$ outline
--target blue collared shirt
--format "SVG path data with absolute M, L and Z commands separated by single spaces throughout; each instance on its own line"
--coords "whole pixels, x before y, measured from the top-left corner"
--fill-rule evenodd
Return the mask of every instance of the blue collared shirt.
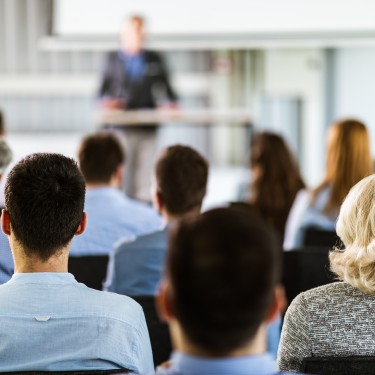
M 172 356 L 170 369 L 158 369 L 157 374 L 160 375 L 239 375 L 273 375 L 278 373 L 276 361 L 268 354 L 217 359 L 209 359 L 190 356 L 176 351 Z
M 9 281 L 12 276 L 14 271 L 14 267 L 13 258 L 9 244 L 8 238 L 0 229 L 0 284 L 2 284 L 8 281 Z
M 76 281 L 70 273 L 16 273 L 9 282 L 0 286 L 0 338 L 0 365 L 2 371 L 19 371 L 36 370 L 53 371 L 91 369 L 106 369 L 127 368 L 136 372 L 153 373 L 153 362 L 150 342 L 144 315 L 141 307 L 133 300 L 127 297 L 91 289 Z
M 89 189 L 86 194 L 85 205 L 85 210 L 87 214 L 87 226 L 85 232 L 81 235 L 73 238 L 70 254 L 73 256 L 96 255 L 106 255 L 111 253 L 116 242 L 124 238 L 128 240 L 134 240 L 137 236 L 153 232 L 161 228 L 162 224 L 162 220 L 155 210 L 145 204 L 129 198 L 124 195 L 120 190 L 108 187 Z
M 121 294 L 132 296 L 153 296 L 157 293 L 157 288 L 163 272 L 167 248 L 167 227 L 163 230 L 146 235 L 138 237 L 135 241 L 120 243 L 116 249 L 110 256 L 105 288 L 110 291 Z
M 144 54 L 141 50 L 139 53 L 133 54 L 128 54 L 122 51 L 119 51 L 119 57 L 123 62 L 126 73 L 130 78 L 135 80 L 140 78 L 143 74 L 145 67 L 145 59 Z

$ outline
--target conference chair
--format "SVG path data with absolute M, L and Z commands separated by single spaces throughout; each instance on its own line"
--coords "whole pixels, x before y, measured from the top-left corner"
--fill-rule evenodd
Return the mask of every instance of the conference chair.
M 329 251 L 329 247 L 307 247 L 283 252 L 283 282 L 286 292 L 287 299 L 289 304 L 300 293 L 316 287 L 330 283 L 334 281 L 334 276 L 329 270 L 329 261 L 328 257 Z
M 147 324 L 150 337 L 151 344 L 153 352 L 153 357 L 155 366 L 157 366 L 164 362 L 168 360 L 172 351 L 172 347 L 168 327 L 168 325 L 160 320 L 156 307 L 155 302 L 155 297 L 151 296 L 131 296 L 136 301 L 142 306 L 145 316 Z
M 106 277 L 107 271 L 108 262 L 109 258 L 108 255 L 102 255 L 98 256 L 84 256 L 76 257 L 70 256 L 68 262 L 68 271 L 73 274 L 77 281 L 82 283 L 91 288 L 99 290 L 103 290 L 103 283 Z
M 303 247 L 327 247 L 331 248 L 336 247 L 342 248 L 343 245 L 340 238 L 338 236 L 335 231 L 329 231 L 314 227 L 308 227 L 305 231 L 303 242 Z
M 303 373 L 306 373 L 320 375 L 375 375 L 375 356 L 349 356 L 347 357 L 315 357 L 305 358 L 303 362 Z

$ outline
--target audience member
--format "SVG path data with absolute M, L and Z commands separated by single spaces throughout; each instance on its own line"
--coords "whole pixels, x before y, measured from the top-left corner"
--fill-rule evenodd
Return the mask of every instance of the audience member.
M 4 283 L 10 279 L 13 273 L 14 268 L 13 264 L 13 260 L 7 237 L 0 231 L 0 284 Z M 3 192 L 3 188 L 5 181 L 5 177 L 6 171 L 10 164 L 13 158 L 13 154 L 11 150 L 7 144 L 5 140 L 0 138 L 0 210 L 6 205 L 2 198 Z M 1 133 L 1 111 L 0 113 L 0 135 Z
M 166 267 L 165 278 L 161 285 L 158 303 L 160 314 L 168 321 L 175 350 L 168 367 L 158 370 L 158 374 L 198 374 L 202 375 L 209 374 L 223 375 L 250 374 L 264 375 L 277 373 L 276 361 L 266 352 L 266 323 L 274 319 L 284 302 L 282 290 L 279 286 L 281 253 L 274 238 L 266 225 L 254 214 L 234 208 L 221 208 L 204 213 L 200 216 L 183 220 L 172 230 Z
M 354 119 L 347 119 L 336 122 L 330 129 L 328 135 L 326 169 L 324 178 L 318 187 L 309 192 L 305 190 L 299 193 L 293 206 L 287 223 L 286 234 L 284 244 L 284 249 L 291 249 L 303 245 L 306 228 L 313 227 L 334 231 L 340 205 L 351 188 L 359 181 L 372 173 L 372 165 L 368 132 L 364 124 Z
M 313 289 L 297 296 L 290 306 L 286 314 L 279 351 L 279 365 L 281 370 L 300 371 L 303 358 L 309 357 L 373 355 L 375 348 L 375 327 L 373 323 L 373 314 L 375 306 L 375 195 L 375 174 L 357 183 L 350 191 L 341 208 L 336 229 L 345 246 L 344 250 L 337 249 L 330 253 L 331 270 L 335 273 L 342 282 L 338 282 Z
M 166 229 L 140 237 L 133 242 L 120 244 L 111 259 L 109 264 L 108 281 L 110 291 L 132 296 L 155 295 L 164 265 L 167 243 L 167 231 L 170 225 L 178 219 L 199 214 L 206 189 L 208 173 L 208 163 L 196 150 L 186 146 L 179 145 L 169 147 L 162 152 L 157 161 L 154 174 L 152 193 L 155 207 L 168 223 Z
M 122 147 L 115 135 L 106 132 L 90 135 L 83 139 L 79 151 L 79 165 L 86 181 L 87 193 L 85 203 L 85 210 L 89 217 L 86 233 L 72 241 L 71 256 L 94 255 L 103 255 L 111 253 L 116 242 L 122 238 L 129 240 L 141 235 L 159 230 L 162 225 L 162 220 L 154 209 L 141 202 L 128 198 L 120 189 L 123 177 L 125 158 Z
M 73 236 L 83 233 L 86 225 L 86 215 L 83 211 L 85 191 L 85 182 L 76 164 L 73 160 L 57 154 L 34 154 L 20 161 L 9 174 L 6 187 L 6 208 L 2 213 L 1 223 L 3 232 L 8 236 L 15 262 L 15 273 L 10 281 L 0 287 L 0 333 L 1 339 L 0 354 L 2 371 L 104 369 L 123 368 L 147 373 L 153 370 L 152 352 L 143 311 L 135 301 L 127 297 L 94 290 L 76 282 L 73 276 L 67 272 L 69 249 Z
M 286 221 L 291 208 L 298 192 L 305 187 L 304 183 L 301 177 L 297 163 L 287 145 L 282 137 L 276 134 L 268 132 L 262 132 L 254 135 L 251 146 L 251 164 L 252 178 L 248 200 L 252 206 L 256 209 L 266 222 L 273 226 L 277 232 L 282 243 L 284 235 Z

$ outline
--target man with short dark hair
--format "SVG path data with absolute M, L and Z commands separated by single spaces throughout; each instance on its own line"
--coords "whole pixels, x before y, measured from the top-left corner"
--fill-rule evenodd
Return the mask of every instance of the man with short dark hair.
M 162 222 L 160 217 L 154 209 L 141 202 L 129 198 L 119 189 L 122 181 L 125 161 L 125 157 L 122 146 L 116 136 L 108 132 L 100 132 L 85 137 L 80 146 L 78 155 L 79 165 L 86 182 L 87 191 L 85 203 L 85 210 L 90 217 L 86 231 L 83 235 L 74 239 L 72 244 L 71 251 L 71 256 L 98 255 L 105 255 L 111 253 L 116 242 L 121 239 L 133 240 L 137 236 L 156 231 L 161 228 Z
M 2 211 L 1 223 L 3 232 L 8 236 L 14 259 L 15 273 L 10 281 L 0 286 L 0 341 L 1 371 L 22 371 L 33 370 L 48 371 L 126 368 L 135 372 L 149 372 L 153 370 L 152 352 L 143 311 L 139 305 L 127 297 L 94 290 L 76 282 L 73 276 L 67 272 L 69 249 L 73 236 L 83 233 L 86 225 L 86 215 L 83 211 L 85 192 L 85 182 L 74 160 L 55 154 L 34 154 L 20 161 L 11 171 L 8 177 L 5 191 L 6 209 Z
M 168 368 L 160 369 L 158 373 L 166 375 L 208 374 L 223 375 L 269 375 L 277 373 L 277 365 L 271 355 L 266 353 L 266 323 L 275 318 L 283 302 L 283 293 L 279 285 L 281 268 L 281 254 L 275 240 L 266 225 L 254 214 L 234 208 L 220 208 L 205 213 L 197 217 L 180 221 L 171 234 L 164 281 L 161 285 L 158 300 L 159 313 L 168 321 L 171 335 L 176 351 L 172 356 Z
M 177 145 L 166 148 L 159 156 L 154 170 L 152 193 L 154 205 L 167 223 L 171 223 L 179 219 L 199 214 L 206 189 L 208 174 L 208 163 L 198 152 L 187 146 Z M 169 224 L 164 230 L 140 237 L 136 241 L 129 243 L 125 242 L 119 245 L 110 260 L 107 285 L 110 291 L 132 296 L 152 296 L 156 294 L 157 288 L 163 269 L 167 245 L 167 233 Z

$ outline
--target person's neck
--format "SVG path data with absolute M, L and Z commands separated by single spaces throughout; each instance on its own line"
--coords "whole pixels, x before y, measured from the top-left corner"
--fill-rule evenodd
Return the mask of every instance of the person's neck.
M 181 214 L 173 214 L 169 212 L 165 209 L 160 212 L 160 215 L 164 218 L 166 222 L 170 222 L 177 221 L 183 219 L 196 216 L 200 214 L 201 207 L 196 207 L 196 208 Z
M 223 355 L 219 355 L 214 352 L 197 346 L 191 343 L 190 341 L 184 333 L 177 322 L 170 322 L 169 324 L 174 347 L 180 352 L 192 356 L 209 359 L 216 358 L 232 358 L 246 356 L 260 355 L 266 353 L 266 326 L 263 324 L 251 341 L 240 348 L 235 349 Z
M 107 183 L 100 182 L 96 183 L 86 183 L 86 188 L 87 190 L 91 190 L 101 188 L 111 188 L 118 189 L 119 187 L 119 183 L 118 185 L 117 181 L 111 181 Z
M 61 249 L 47 260 L 43 260 L 36 256 L 31 256 L 27 255 L 25 251 L 21 247 L 13 248 L 14 266 L 14 273 L 28 273 L 45 272 L 60 273 L 64 273 L 68 272 L 68 263 L 69 247 Z

